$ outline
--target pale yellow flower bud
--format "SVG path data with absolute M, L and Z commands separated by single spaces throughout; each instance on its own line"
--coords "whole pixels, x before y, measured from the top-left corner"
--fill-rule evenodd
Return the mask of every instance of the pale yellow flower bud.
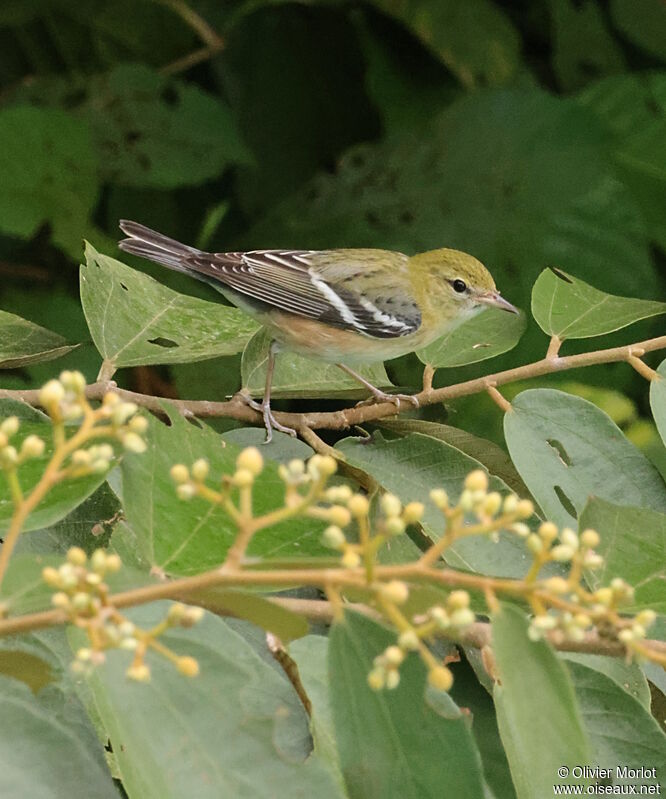
M 461 494 L 458 503 L 460 507 L 463 511 L 468 512 L 472 510 L 475 504 L 473 492 L 465 488 Z
M 145 433 L 148 430 L 149 424 L 148 420 L 142 416 L 137 415 L 130 419 L 128 426 L 131 431 L 141 435 Z
M 147 448 L 146 442 L 137 434 L 131 431 L 124 434 L 122 438 L 122 443 L 125 449 L 134 453 L 140 454 L 145 452 Z
M 176 493 L 179 499 L 184 500 L 188 500 L 193 498 L 196 494 L 196 490 L 194 486 L 189 483 L 184 483 L 177 486 Z
M 549 591 L 555 594 L 560 595 L 567 593 L 570 589 L 570 587 L 567 580 L 559 576 L 555 576 L 547 579 L 544 584 L 544 587 Z
M 436 507 L 442 510 L 447 509 L 449 501 L 447 492 L 444 489 L 436 488 L 430 491 L 429 495 L 431 500 Z
M 568 528 L 564 528 L 561 532 L 560 537 L 561 543 L 569 547 L 573 550 L 577 550 L 579 545 L 579 540 L 577 535 L 572 529 Z
M 328 519 L 335 525 L 341 527 L 346 527 L 351 521 L 351 512 L 345 507 L 338 505 L 333 505 L 327 510 Z
M 600 541 L 600 537 L 596 530 L 590 529 L 586 529 L 581 533 L 580 538 L 581 542 L 584 547 L 594 549 L 599 545 Z
M 527 538 L 530 534 L 530 529 L 525 523 L 521 522 L 514 522 L 509 529 L 520 537 L 523 538 Z
M 50 380 L 41 389 L 39 397 L 40 404 L 49 410 L 53 409 L 56 406 L 65 398 L 65 389 L 59 381 L 55 380 Z
M 21 456 L 28 458 L 34 458 L 39 457 L 45 452 L 45 443 L 38 435 L 29 435 L 23 442 L 21 446 Z
M 551 556 L 554 561 L 563 563 L 571 560 L 575 553 L 574 547 L 564 544 L 555 546 L 551 550 Z
M 377 691 L 384 689 L 386 675 L 385 671 L 381 668 L 375 668 L 369 672 L 367 679 L 368 684 L 372 691 Z
M 114 573 L 118 572 L 122 567 L 122 561 L 120 557 L 117 553 L 111 553 L 106 556 L 106 568 L 107 572 Z
M 488 493 L 482 503 L 482 511 L 489 516 L 496 516 L 502 505 L 502 496 L 497 492 Z
M 263 469 L 264 462 L 263 457 L 260 452 L 256 447 L 248 447 L 241 452 L 237 458 L 236 463 L 236 467 L 239 469 L 246 469 L 256 476 L 260 474 Z
M 532 554 L 536 555 L 542 552 L 544 547 L 543 543 L 540 537 L 535 534 L 530 534 L 526 540 L 526 545 L 528 549 Z
M 344 568 L 357 568 L 360 564 L 361 560 L 360 556 L 355 550 L 347 549 L 344 553 L 341 559 L 341 563 Z
M 19 421 L 18 417 L 14 416 L 10 416 L 4 420 L 0 425 L 0 430 L 8 439 L 15 435 L 19 428 Z
M 428 683 L 435 689 L 443 691 L 449 691 L 453 684 L 453 676 L 451 671 L 445 666 L 438 666 L 431 669 L 428 674 Z
M 522 499 L 517 502 L 516 511 L 517 515 L 522 519 L 527 519 L 533 515 L 534 511 L 534 505 L 530 500 Z
M 61 588 L 61 582 L 60 575 L 57 569 L 53 567 L 48 566 L 43 568 L 42 573 L 42 578 L 45 583 L 51 587 L 57 588 Z
M 404 509 L 402 514 L 402 518 L 406 525 L 414 524 L 420 521 L 424 512 L 424 507 L 423 503 L 414 501 L 407 504 Z
M 395 517 L 400 515 L 402 511 L 402 503 L 394 494 L 386 493 L 381 497 L 380 506 L 383 514 L 387 517 Z
M 369 503 L 366 497 L 360 494 L 354 494 L 347 503 L 349 510 L 354 517 L 359 518 L 367 515 L 369 508 Z
M 406 583 L 398 580 L 392 580 L 381 586 L 381 592 L 385 599 L 397 605 L 401 605 L 405 603 L 409 596 L 409 589 Z
M 340 527 L 336 525 L 331 525 L 324 530 L 322 537 L 322 543 L 328 548 L 336 550 L 342 550 L 347 542 L 344 534 Z
M 191 469 L 192 478 L 197 482 L 203 482 L 207 477 L 210 469 L 208 461 L 204 458 L 200 458 L 193 463 Z
M 179 656 L 176 662 L 177 669 L 180 673 L 188 677 L 194 677 L 198 675 L 200 670 L 199 665 L 196 659 L 190 656 Z
M 513 514 L 516 510 L 518 503 L 518 499 L 515 494 L 511 494 L 506 496 L 503 502 L 503 512 L 506 514 Z
M 541 524 L 538 529 L 538 533 L 542 540 L 548 545 L 554 541 L 558 534 L 558 528 L 553 522 L 547 521 Z
M 150 681 L 151 676 L 149 667 L 142 663 L 141 664 L 131 665 L 126 671 L 126 676 L 138 682 L 142 682 L 146 683 Z
M 398 644 L 403 650 L 410 651 L 414 651 L 419 650 L 420 640 L 416 632 L 410 629 L 411 630 L 406 630 L 401 633 L 398 639 Z
M 400 535 L 405 532 L 406 527 L 405 522 L 400 518 L 396 516 L 389 518 L 385 521 L 384 528 L 387 535 L 392 536 Z
M 467 591 L 463 590 L 455 590 L 450 593 L 447 599 L 447 606 L 449 610 L 452 610 L 469 607 L 470 601 L 470 597 Z
M 464 484 L 465 488 L 471 491 L 475 491 L 486 492 L 488 488 L 488 477 L 485 471 L 478 469 L 471 472 L 466 476 Z
M 80 547 L 75 546 L 70 548 L 69 548 L 66 555 L 67 561 L 75 566 L 82 566 L 86 564 L 87 560 L 87 556 L 85 551 Z
M 170 474 L 171 478 L 175 483 L 180 484 L 185 483 L 189 481 L 190 477 L 189 471 L 185 465 L 181 464 L 176 464 L 171 467 Z
M 64 388 L 76 394 L 81 394 L 84 390 L 86 386 L 86 381 L 84 375 L 79 371 L 63 371 L 60 375 L 60 381 Z
M 464 628 L 474 623 L 476 619 L 475 615 L 471 609 L 467 608 L 459 608 L 450 613 L 450 625 L 457 628 Z
M 393 690 L 398 687 L 400 680 L 400 675 L 399 671 L 395 670 L 389 670 L 386 674 L 386 688 L 389 690 Z
M 657 614 L 651 609 L 646 609 L 639 612 L 635 618 L 635 622 L 641 625 L 646 628 L 649 628 L 656 620 Z
M 386 649 L 383 656 L 386 664 L 390 667 L 397 667 L 403 662 L 405 655 L 404 651 L 398 646 L 392 645 Z
M 232 480 L 235 485 L 241 488 L 250 486 L 254 483 L 255 476 L 250 470 L 246 469 L 239 469 L 233 476 Z

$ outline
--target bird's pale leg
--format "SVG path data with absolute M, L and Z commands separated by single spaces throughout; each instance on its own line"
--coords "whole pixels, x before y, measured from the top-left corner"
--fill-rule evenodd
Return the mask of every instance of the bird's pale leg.
M 416 396 L 401 394 L 389 394 L 379 389 L 372 384 L 359 374 L 347 366 L 341 363 L 335 364 L 343 371 L 368 389 L 372 395 L 374 402 L 393 402 L 398 409 L 402 400 L 409 402 L 416 407 L 419 407 L 419 402 Z
M 264 396 L 261 404 L 244 396 L 244 398 L 248 405 L 262 414 L 266 430 L 266 438 L 264 443 L 269 443 L 272 439 L 272 433 L 273 429 L 283 432 L 295 437 L 297 434 L 296 430 L 283 425 L 274 418 L 270 405 L 272 382 L 275 367 L 276 349 L 276 342 L 272 341 L 269 347 Z

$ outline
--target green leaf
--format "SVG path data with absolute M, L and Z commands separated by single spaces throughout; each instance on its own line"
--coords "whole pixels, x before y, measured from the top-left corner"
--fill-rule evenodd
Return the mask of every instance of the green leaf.
M 89 123 L 99 152 L 102 173 L 107 181 L 134 186 L 168 189 L 199 184 L 219 176 L 225 168 L 234 163 L 248 163 L 250 156 L 237 131 L 231 111 L 220 99 L 203 91 L 194 84 L 170 79 L 144 65 L 121 64 L 104 75 L 92 78 L 85 88 L 89 96 L 79 112 Z
M 513 491 L 523 497 L 529 497 L 529 491 L 504 449 L 492 441 L 478 437 L 464 430 L 452 426 L 419 419 L 396 418 L 379 420 L 376 425 L 404 437 L 412 433 L 420 433 L 442 441 L 459 450 L 479 462 L 492 474 L 498 477 Z
M 3 721 L 0 736 L 0 794 L 9 797 L 66 797 L 70 799 L 88 799 L 92 796 L 101 799 L 117 799 L 118 794 L 110 775 L 89 752 L 75 730 L 58 719 L 34 697 L 28 687 L 12 679 L 0 677 L 0 711 Z
M 159 640 L 178 654 L 196 657 L 201 672 L 194 680 L 183 677 L 165 657 L 149 656 L 152 678 L 150 684 L 136 684 L 124 675 L 130 659 L 125 651 L 111 651 L 104 666 L 91 673 L 89 684 L 112 745 L 128 796 L 144 799 L 169 799 L 186 796 L 209 799 L 231 796 L 241 799 L 270 799 L 277 796 L 317 796 L 323 799 L 341 799 L 341 794 L 315 754 L 302 763 L 302 745 L 308 741 L 307 717 L 290 683 L 259 656 L 242 637 L 221 620 L 209 614 L 192 630 L 171 630 Z M 146 627 L 154 625 L 166 614 L 166 602 L 131 612 L 132 621 Z
M 43 659 L 29 652 L 20 649 L 14 650 L 3 647 L 0 650 L 0 674 L 20 681 L 26 684 L 34 694 L 38 693 L 41 689 L 53 681 L 54 677 L 50 665 Z
M 272 397 L 287 397 L 362 398 L 368 395 L 367 390 L 332 363 L 308 358 L 288 352 L 279 352 L 276 358 L 276 364 L 272 384 Z M 262 328 L 248 342 L 243 353 L 241 369 L 243 387 L 253 395 L 262 396 L 264 392 L 267 361 L 271 337 L 267 330 Z M 391 384 L 382 363 L 376 363 L 369 366 L 353 365 L 355 370 L 378 388 L 388 388 Z
M 488 309 L 457 326 L 446 335 L 430 345 L 416 353 L 420 360 L 437 368 L 462 366 L 495 357 L 515 347 L 526 328 L 526 318 L 524 314 L 512 314 L 496 309 Z
M 658 785 L 666 767 L 666 736 L 657 721 L 650 715 L 650 711 L 627 693 L 613 680 L 595 670 L 578 663 L 569 662 L 568 666 L 592 753 L 591 763 L 610 769 L 613 785 Z M 656 779 L 636 777 L 621 774 L 623 766 L 633 769 L 656 769 Z
M 237 309 L 176 293 L 146 275 L 96 251 L 91 244 L 86 245 L 86 265 L 81 266 L 80 278 L 81 300 L 93 340 L 102 357 L 115 367 L 186 362 L 208 359 L 241 351 L 258 326 L 247 315 Z
M 54 592 L 42 579 L 42 571 L 45 566 L 59 566 L 62 562 L 62 558 L 51 556 L 21 553 L 15 553 L 11 558 L 0 592 L 0 599 L 12 615 L 19 615 L 25 613 L 29 613 L 51 608 L 51 598 Z
M 81 231 L 87 225 L 98 196 L 97 166 L 89 130 L 84 122 L 61 110 L 19 106 L 1 109 L 0 114 L 0 173 L 2 177 L 2 191 L 0 195 L 0 232 L 12 236 L 28 239 L 33 237 L 41 225 L 50 224 L 54 242 L 72 255 L 79 252 Z
M 580 766 L 590 763 L 590 750 L 573 687 L 566 669 L 545 641 L 532 642 L 527 636 L 528 622 L 524 612 L 504 603 L 499 611 L 492 616 L 493 645 L 499 680 L 495 685 L 494 696 L 500 733 L 508 759 L 518 799 L 552 796 L 553 784 L 559 782 L 557 768 Z
M 666 10 L 661 0 L 611 0 L 610 6 L 613 23 L 627 36 L 630 41 L 654 56 L 666 61 Z
M 666 596 L 664 590 L 666 579 L 666 515 L 645 508 L 620 506 L 598 498 L 591 498 L 580 515 L 580 529 L 593 528 L 601 535 L 601 541 L 598 552 L 604 556 L 604 565 L 587 577 L 593 589 L 605 584 L 615 577 L 621 577 L 629 582 L 635 589 L 635 598 L 631 605 L 635 609 L 649 607 L 661 613 L 666 613 Z
M 438 541 L 444 530 L 443 514 L 429 501 L 429 491 L 434 488 L 445 488 L 452 502 L 456 502 L 462 492 L 465 476 L 474 469 L 483 468 L 482 464 L 445 442 L 419 433 L 413 433 L 402 438 L 388 441 L 376 434 L 370 439 L 346 438 L 336 446 L 344 455 L 348 464 L 366 472 L 386 490 L 394 493 L 405 503 L 418 500 L 424 502 L 425 510 L 422 526 L 430 541 Z M 449 565 L 466 570 L 506 577 L 523 577 L 529 567 L 529 558 L 523 543 L 514 535 L 502 532 L 498 543 L 491 543 L 486 536 L 463 538 L 445 551 L 444 558 Z M 489 487 L 506 495 L 509 490 L 505 483 L 491 474 Z
M 371 620 L 358 614 L 346 612 L 343 622 L 335 625 L 330 635 L 329 652 L 330 694 L 341 766 L 350 799 L 439 799 L 443 796 L 463 796 L 467 799 L 481 799 L 484 793 L 480 758 L 468 726 L 461 715 L 454 719 L 444 717 L 435 711 L 424 695 L 426 683 L 425 668 L 416 654 L 411 653 L 401 667 L 401 682 L 395 690 L 375 692 L 367 686 L 367 676 L 373 666 L 373 659 L 389 645 L 395 643 L 395 634 Z
M 240 448 L 244 448 L 252 446 L 261 448 L 262 455 L 270 460 L 285 464 L 294 459 L 307 460 L 314 454 L 314 450 L 302 441 L 289 435 L 274 430 L 271 443 L 265 443 L 266 433 L 264 428 L 254 427 L 242 427 L 230 430 L 222 434 L 222 440 Z
M 576 520 L 591 495 L 613 502 L 620 500 L 625 504 L 666 512 L 666 489 L 660 475 L 644 455 L 631 444 L 606 414 L 584 399 L 551 389 L 534 389 L 521 392 L 512 402 L 512 410 L 504 415 L 504 432 L 511 458 L 547 518 L 562 526 L 576 526 Z
M 20 317 L 4 311 L 0 311 L 0 368 L 8 369 L 21 367 L 31 363 L 53 360 L 74 349 L 79 345 L 70 345 L 61 336 Z
M 236 533 L 236 528 L 224 510 L 198 498 L 188 501 L 179 500 L 169 473 L 175 462 L 190 465 L 199 458 L 207 458 L 210 464 L 211 480 L 218 484 L 222 474 L 231 475 L 235 470 L 235 461 L 241 449 L 231 444 L 223 446 L 221 438 L 210 427 L 192 425 L 176 413 L 170 418 L 170 427 L 152 418 L 147 436 L 148 450 L 143 455 L 125 456 L 122 469 L 123 501 L 127 519 L 137 537 L 142 555 L 150 565 L 172 574 L 194 574 L 221 564 Z M 251 555 L 266 557 L 270 556 L 317 555 L 327 552 L 318 541 L 324 526 L 322 522 L 301 518 L 289 520 L 261 531 L 255 537 L 249 549 Z M 257 516 L 282 506 L 284 499 L 284 485 L 278 476 L 276 463 L 267 459 L 263 473 L 256 480 L 254 494 L 254 512 Z
M 659 366 L 657 370 L 659 377 L 654 379 L 650 382 L 650 404 L 656 425 L 662 440 L 666 445 L 666 359 Z
M 614 296 L 598 290 L 584 282 L 558 269 L 551 268 L 542 272 L 534 285 L 532 295 L 532 314 L 544 332 L 550 336 L 557 335 L 561 340 L 592 337 L 618 330 L 640 320 L 656 315 L 666 313 L 666 303 Z
M 506 83 L 514 77 L 520 64 L 520 39 L 518 33 L 509 19 L 497 5 L 487 0 L 468 0 L 464 3 L 458 3 L 454 0 L 410 0 L 406 3 L 393 0 L 372 0 L 378 8 L 400 20 L 455 74 L 463 85 L 468 88 Z
M 638 702 L 649 712 L 651 703 L 650 687 L 640 664 L 634 662 L 628 663 L 622 659 L 615 657 L 569 652 L 560 652 L 560 656 L 568 662 L 572 662 L 601 673 L 611 680 L 631 697 Z

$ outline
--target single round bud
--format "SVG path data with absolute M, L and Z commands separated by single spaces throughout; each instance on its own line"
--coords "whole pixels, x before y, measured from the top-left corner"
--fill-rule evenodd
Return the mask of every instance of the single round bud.
M 399 646 L 391 645 L 385 651 L 382 655 L 387 666 L 395 668 L 403 662 L 405 655 L 404 651 Z
M 635 639 L 641 639 L 646 637 L 646 629 L 641 625 L 634 622 L 631 627 L 632 632 Z
M 138 682 L 142 682 L 146 683 L 150 681 L 150 669 L 146 664 L 142 663 L 138 664 L 132 664 L 126 671 L 126 676 Z
M 429 609 L 428 614 L 432 620 L 440 630 L 447 630 L 450 626 L 450 619 L 448 614 L 444 608 L 437 606 L 435 606 Z
M 121 426 L 125 424 L 138 410 L 138 406 L 132 402 L 121 402 L 114 407 L 111 418 L 114 425 Z
M 126 637 L 121 640 L 119 646 L 120 648 L 128 651 L 132 651 L 136 650 L 138 646 L 138 642 L 136 638 L 132 637 Z
M 287 464 L 287 469 L 290 475 L 294 477 L 302 477 L 305 473 L 305 464 L 303 460 L 299 459 L 293 459 Z
M 180 484 L 185 483 L 189 481 L 190 477 L 189 471 L 185 465 L 181 464 L 176 464 L 170 468 L 170 474 L 171 478 L 175 483 Z
M 167 614 L 167 620 L 171 625 L 180 624 L 186 613 L 187 609 L 185 605 L 181 603 L 173 603 L 169 608 Z
M 329 508 L 327 513 L 329 521 L 333 524 L 339 527 L 346 527 L 351 521 L 351 513 L 347 508 L 340 505 L 334 505 Z
M 66 555 L 67 561 L 75 566 L 82 566 L 86 564 L 87 560 L 87 556 L 85 551 L 80 547 L 75 546 L 70 548 L 69 548 Z
M 75 656 L 77 660 L 84 662 L 90 661 L 92 656 L 92 649 L 85 647 L 83 647 L 78 649 Z
M 509 529 L 520 537 L 523 538 L 527 538 L 530 534 L 530 528 L 523 522 L 514 522 Z
M 447 509 L 449 501 L 447 492 L 443 489 L 437 488 L 430 491 L 429 496 L 434 505 L 442 510 Z
M 459 507 L 465 512 L 473 510 L 475 503 L 473 493 L 469 489 L 465 489 L 461 494 L 458 503 Z
M 380 504 L 382 513 L 387 517 L 395 517 L 400 515 L 402 511 L 402 504 L 398 497 L 390 493 L 386 493 L 381 497 Z
M 466 477 L 464 483 L 465 488 L 471 491 L 480 491 L 485 493 L 488 488 L 488 477 L 485 471 L 478 469 L 469 473 Z
M 371 670 L 367 677 L 368 686 L 374 691 L 378 691 L 383 689 L 385 685 L 386 672 L 383 669 L 378 667 Z
M 179 656 L 176 662 L 177 669 L 180 673 L 188 677 L 194 677 L 198 675 L 200 670 L 199 665 L 196 659 L 190 656 Z
M 256 447 L 248 447 L 243 450 L 236 459 L 236 467 L 239 469 L 246 469 L 256 476 L 260 474 L 263 469 L 264 462 L 263 457 L 260 452 Z
M 604 563 L 604 558 L 596 552 L 592 550 L 586 550 L 583 557 L 583 565 L 588 569 L 592 570 L 600 568 Z
M 40 404 L 49 410 L 60 403 L 65 398 L 65 390 L 61 383 L 57 380 L 50 380 L 41 389 L 39 397 Z
M 450 593 L 447 599 L 447 608 L 450 610 L 469 607 L 470 603 L 470 597 L 467 591 L 463 590 L 455 590 Z
M 567 593 L 570 589 L 568 581 L 562 577 L 556 576 L 547 579 L 544 583 L 544 587 L 549 591 L 557 595 L 561 595 Z
M 399 686 L 400 680 L 400 674 L 398 670 L 393 669 L 386 672 L 386 690 L 393 690 Z
M 504 498 L 503 505 L 503 512 L 506 514 L 511 514 L 515 513 L 518 503 L 518 497 L 514 494 L 510 494 Z
M 117 405 L 121 402 L 119 395 L 114 392 L 110 391 L 105 393 L 102 401 L 104 406 L 111 408 Z
M 353 517 L 360 518 L 368 514 L 369 508 L 369 503 L 367 498 L 361 494 L 354 494 L 350 499 L 347 504 L 349 510 Z
M 444 666 L 436 666 L 429 671 L 428 676 L 428 683 L 435 689 L 443 691 L 449 691 L 453 684 L 453 676 L 451 670 Z
M 10 445 L 6 445 L 0 452 L 0 461 L 5 468 L 13 468 L 18 462 L 18 454 L 16 448 Z
M 457 628 L 464 628 L 474 623 L 476 619 L 474 612 L 468 608 L 459 608 L 450 613 L 450 625 Z
M 8 439 L 15 435 L 19 428 L 19 420 L 17 416 L 10 416 L 2 421 L 0 424 L 0 430 Z
M 544 614 L 536 617 L 531 622 L 534 627 L 542 631 L 549 631 L 555 629 L 558 623 L 558 619 L 552 615 Z
M 51 599 L 51 602 L 53 606 L 59 609 L 69 609 L 70 605 L 70 599 L 68 595 L 61 591 L 54 593 Z
M 583 531 L 580 536 L 581 543 L 584 547 L 593 549 L 597 547 L 600 542 L 600 537 L 596 530 L 590 529 L 588 528 Z
M 117 553 L 109 553 L 106 558 L 106 568 L 107 572 L 114 573 L 118 572 L 122 567 L 122 561 L 120 557 Z
M 39 457 L 45 452 L 45 443 L 38 435 L 29 435 L 23 442 L 21 448 L 21 455 L 27 458 L 34 458 Z
M 79 371 L 63 371 L 60 375 L 60 381 L 66 389 L 78 394 L 82 393 L 86 386 L 86 381 L 84 375 Z
M 359 554 L 355 551 L 349 548 L 344 552 L 344 553 L 341 559 L 341 563 L 344 568 L 356 568 L 360 565 L 361 559 Z
M 577 534 L 570 528 L 563 528 L 560 534 L 560 540 L 562 544 L 569 547 L 574 551 L 578 549 L 579 544 L 579 540 Z
M 582 629 L 586 629 L 592 626 L 592 620 L 587 614 L 583 613 L 579 613 L 574 616 L 574 622 L 576 626 Z
M 128 620 L 124 620 L 119 624 L 118 628 L 120 635 L 124 638 L 130 637 L 134 635 L 136 629 L 134 624 Z
M 397 605 L 401 605 L 405 603 L 409 596 L 409 588 L 405 582 L 397 580 L 392 580 L 387 583 L 382 585 L 380 589 L 383 596 L 390 602 Z
M 107 568 L 107 555 L 104 549 L 98 547 L 92 554 L 90 560 L 91 569 L 98 574 L 104 574 Z
M 176 493 L 179 499 L 184 500 L 188 500 L 192 499 L 196 495 L 196 491 L 195 487 L 189 483 L 184 483 L 177 486 Z
M 124 434 L 122 438 L 122 443 L 125 449 L 131 452 L 139 454 L 144 453 L 147 448 L 146 442 L 136 433 L 130 431 Z
M 562 563 L 570 561 L 575 554 L 575 550 L 570 546 L 565 544 L 554 546 L 550 551 L 551 557 L 554 561 Z
M 534 555 L 536 555 L 542 552 L 544 547 L 541 538 L 535 534 L 530 534 L 526 540 L 526 545 L 529 551 Z
M 628 644 L 634 640 L 634 634 L 632 630 L 628 628 L 624 628 L 618 632 L 617 636 L 619 641 L 625 644 Z
M 635 620 L 638 624 L 646 628 L 649 628 L 656 621 L 657 615 L 654 610 L 650 609 L 646 609 L 641 611 L 636 615 Z
M 76 449 L 72 454 L 71 459 L 73 465 L 78 466 L 88 466 L 91 461 L 91 457 L 89 451 L 81 449 Z
M 51 587 L 57 588 L 61 588 L 61 582 L 60 575 L 57 569 L 53 567 L 47 566 L 42 569 L 42 578 L 45 583 Z
M 603 587 L 594 592 L 593 596 L 595 601 L 608 608 L 612 603 L 614 598 L 612 589 L 609 587 Z
M 249 469 L 238 469 L 232 478 L 233 484 L 240 488 L 250 487 L 254 482 L 255 476 Z
M 557 537 L 558 533 L 558 528 L 553 522 L 547 521 L 541 524 L 538 529 L 538 533 L 540 537 L 546 545 L 550 545 Z
M 406 525 L 414 524 L 418 522 L 422 519 L 424 511 L 424 507 L 423 503 L 414 501 L 407 504 L 404 509 L 402 514 L 402 518 Z
M 78 592 L 73 595 L 71 601 L 71 605 L 74 610 L 78 612 L 82 612 L 88 609 L 90 602 L 91 598 L 89 594 L 84 592 Z
M 406 528 L 405 522 L 401 518 L 394 516 L 387 519 L 384 524 L 384 529 L 387 535 L 391 536 L 395 536 L 403 534 Z
M 58 570 L 62 587 L 66 589 L 75 587 L 78 582 L 78 576 L 76 568 L 71 563 L 63 563 Z
M 419 637 L 415 631 L 411 629 L 403 631 L 398 637 L 398 644 L 404 651 L 415 651 L 419 649 L 420 643 Z
M 329 477 L 336 473 L 337 469 L 337 463 L 335 458 L 329 455 L 312 456 L 317 459 L 317 471 L 323 476 Z
M 324 530 L 322 537 L 322 541 L 323 545 L 331 549 L 338 550 L 342 550 L 346 543 L 346 538 L 341 528 L 335 525 L 331 525 Z
M 489 492 L 484 499 L 482 503 L 482 511 L 489 516 L 495 516 L 499 511 L 502 505 L 502 496 L 497 492 Z
M 102 580 L 102 576 L 98 573 L 88 573 L 85 578 L 85 582 L 89 585 L 93 586 L 97 586 L 101 584 Z
M 208 461 L 204 458 L 200 458 L 193 463 L 191 469 L 192 478 L 198 482 L 203 482 L 207 477 L 210 469 Z
M 136 415 L 129 420 L 128 426 L 131 431 L 141 435 L 146 433 L 149 426 L 149 422 L 144 416 Z
M 334 503 L 345 502 L 349 500 L 353 493 L 351 489 L 348 485 L 342 485 L 340 486 L 333 486 L 326 490 L 324 497 L 326 501 Z
M 523 519 L 527 519 L 533 515 L 534 511 L 534 505 L 530 500 L 526 499 L 522 499 L 518 501 L 516 508 L 516 512 L 519 518 Z

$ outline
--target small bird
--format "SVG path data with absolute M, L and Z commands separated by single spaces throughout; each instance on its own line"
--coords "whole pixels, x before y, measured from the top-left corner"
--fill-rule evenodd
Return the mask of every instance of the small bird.
M 213 286 L 237 307 L 255 317 L 271 334 L 263 403 L 247 400 L 263 417 L 269 443 L 273 428 L 296 436 L 296 431 L 277 422 L 270 407 L 271 385 L 277 351 L 285 350 L 333 362 L 365 387 L 376 401 L 409 401 L 418 407 L 418 400 L 413 396 L 383 393 L 346 364 L 385 361 L 427 346 L 485 307 L 492 306 L 515 314 L 519 311 L 499 294 L 491 274 L 481 262 L 464 252 L 443 248 L 410 257 L 398 252 L 376 249 L 290 250 L 256 250 L 245 252 L 208 253 L 181 243 L 134 221 L 120 220 L 120 228 L 128 237 L 119 242 L 120 249 L 189 275 Z

